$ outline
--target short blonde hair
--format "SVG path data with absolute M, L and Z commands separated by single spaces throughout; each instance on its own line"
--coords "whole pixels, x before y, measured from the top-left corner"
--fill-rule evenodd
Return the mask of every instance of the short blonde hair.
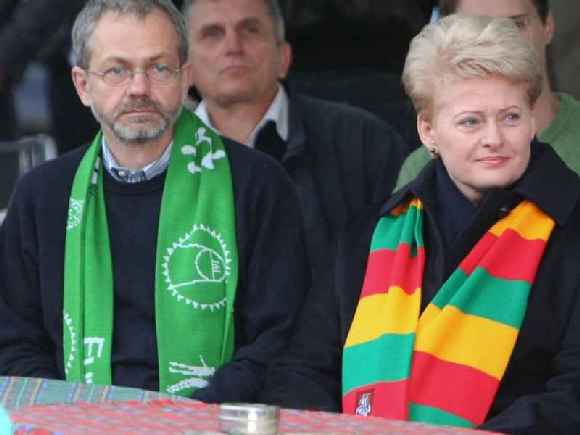
M 529 105 L 533 107 L 541 92 L 543 76 L 540 62 L 534 49 L 521 35 L 516 25 L 508 18 L 499 18 L 454 14 L 428 25 L 412 40 L 405 64 L 402 78 L 405 91 L 412 101 L 417 113 L 429 118 L 432 114 L 432 104 L 433 90 L 446 82 L 461 79 L 495 77 L 501 77 L 515 83 L 524 83 L 528 85 Z

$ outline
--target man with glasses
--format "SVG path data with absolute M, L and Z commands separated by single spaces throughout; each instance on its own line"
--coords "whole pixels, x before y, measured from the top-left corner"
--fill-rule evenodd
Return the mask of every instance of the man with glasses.
M 189 82 L 188 44 L 184 20 L 169 0 L 89 0 L 74 24 L 73 35 L 76 64 L 71 73 L 82 103 L 90 108 L 102 127 L 92 144 L 35 169 L 20 181 L 0 234 L 0 374 L 68 379 L 77 382 L 131 386 L 187 396 L 207 401 L 253 401 L 265 363 L 282 350 L 308 283 L 298 202 L 292 186 L 281 168 L 264 156 L 217 135 L 182 106 Z
M 551 145 L 568 166 L 576 172 L 580 174 L 580 154 L 578 147 L 580 140 L 580 102 L 571 95 L 553 92 L 550 81 L 546 56 L 547 48 L 553 37 L 556 25 L 547 0 L 439 0 L 440 15 L 444 16 L 454 13 L 460 13 L 472 15 L 511 17 L 520 29 L 522 34 L 536 50 L 544 72 L 542 92 L 535 105 L 533 114 L 535 118 L 539 139 Z M 397 188 L 402 186 L 414 178 L 430 160 L 426 147 L 421 147 L 408 156 L 400 172 L 397 183 Z

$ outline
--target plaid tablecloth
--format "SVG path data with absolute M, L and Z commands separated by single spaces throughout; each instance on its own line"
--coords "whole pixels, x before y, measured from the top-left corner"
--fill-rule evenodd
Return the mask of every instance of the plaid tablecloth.
M 219 433 L 219 405 L 209 405 L 196 401 L 144 390 L 111 386 L 99 386 L 33 378 L 0 378 L 0 404 L 9 410 L 16 435 L 30 434 L 35 435 L 101 434 L 182 434 Z M 282 409 L 280 416 L 280 433 L 292 434 L 335 433 L 363 433 L 435 435 L 475 435 L 483 432 L 440 427 L 375 418 L 367 418 L 339 414 L 290 410 Z
M 0 377 L 0 404 L 9 411 L 32 405 L 77 403 L 78 402 L 101 403 L 132 400 L 143 402 L 151 400 L 166 399 L 177 401 L 189 400 L 181 397 L 163 394 L 156 392 L 138 389 L 112 386 L 103 386 L 74 383 L 57 380 L 50 380 L 38 378 L 12 377 Z
M 143 403 L 134 401 L 113 403 L 40 406 L 20 409 L 12 413 L 11 417 L 16 427 L 15 435 L 31 434 L 35 435 L 86 434 L 196 434 L 219 433 L 219 406 L 190 401 L 177 402 L 169 400 L 160 400 Z M 375 418 L 349 416 L 341 414 L 287 410 L 281 410 L 280 419 L 280 434 L 304 434 L 323 433 L 328 434 L 351 433 L 435 435 L 473 435 L 483 433 L 474 431 L 451 428 L 447 428 Z

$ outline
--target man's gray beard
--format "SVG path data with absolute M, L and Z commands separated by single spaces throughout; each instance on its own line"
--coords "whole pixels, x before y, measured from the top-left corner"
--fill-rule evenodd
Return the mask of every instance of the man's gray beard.
M 143 144 L 160 138 L 166 132 L 168 128 L 172 128 L 182 109 L 180 108 L 177 112 L 169 114 L 158 112 L 162 117 L 157 125 L 130 126 L 124 125 L 118 121 L 112 123 L 92 106 L 91 107 L 92 113 L 101 126 L 106 126 L 115 136 L 120 141 L 127 144 Z
M 113 123 L 111 130 L 118 139 L 126 143 L 136 142 L 137 143 L 143 143 L 148 141 L 155 140 L 162 136 L 169 124 L 165 118 L 161 118 L 159 123 L 149 126 L 145 125 L 141 127 L 130 126 L 124 125 L 118 122 Z

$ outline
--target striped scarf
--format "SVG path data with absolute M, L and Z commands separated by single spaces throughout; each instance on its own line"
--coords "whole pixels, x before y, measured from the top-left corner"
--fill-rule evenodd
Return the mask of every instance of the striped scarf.
M 514 347 L 527 307 L 528 295 L 555 222 L 530 202 L 523 201 L 505 217 L 490 228 L 442 286 L 424 312 L 420 314 L 421 290 L 425 261 L 425 248 L 423 240 L 423 209 L 420 200 L 412 199 L 409 203 L 401 205 L 379 220 L 374 232 L 362 291 L 343 351 L 343 412 L 446 425 L 473 427 L 483 423 L 497 391 Z

